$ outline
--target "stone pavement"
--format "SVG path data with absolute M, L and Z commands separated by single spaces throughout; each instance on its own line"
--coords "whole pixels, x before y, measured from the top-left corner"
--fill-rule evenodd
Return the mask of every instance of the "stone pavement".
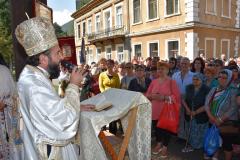
M 185 142 L 183 141 L 179 141 L 176 137 L 172 137 L 172 138 L 169 144 L 168 151 L 168 158 L 165 158 L 165 160 L 202 160 L 203 158 L 203 152 L 200 150 L 196 150 L 192 152 L 186 153 L 182 153 L 181 151 L 183 147 L 184 149 Z M 152 155 L 152 157 L 154 160 L 157 159 L 161 160 L 162 159 L 158 156 L 160 155 Z M 154 147 L 154 144 L 152 141 L 153 145 Z
M 184 141 L 179 141 L 176 137 L 172 137 L 172 138 L 169 145 L 168 149 L 169 151 L 168 158 L 163 159 L 166 160 L 203 160 L 203 151 L 201 150 L 196 150 L 192 152 L 186 153 L 182 153 L 181 151 L 183 147 L 184 149 L 185 143 Z M 224 156 L 223 151 L 220 151 L 219 160 L 224 160 Z M 152 157 L 153 159 L 162 160 L 159 156 L 160 155 L 152 155 Z M 234 160 L 240 160 L 240 157 L 238 157 L 235 155 L 233 159 Z M 154 146 L 154 143 L 153 144 Z

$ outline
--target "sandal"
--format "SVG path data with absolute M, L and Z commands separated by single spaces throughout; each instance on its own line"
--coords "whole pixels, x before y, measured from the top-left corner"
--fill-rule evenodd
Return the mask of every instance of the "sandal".
M 152 154 L 156 155 L 160 153 L 162 151 L 162 147 L 161 143 L 157 143 L 156 145 L 152 150 Z
M 204 160 L 210 160 L 212 158 L 204 154 Z
M 163 154 L 161 153 L 160 155 L 160 159 L 164 159 L 168 158 L 168 157 L 167 153 Z
M 162 147 L 160 148 L 156 151 L 152 151 L 152 154 L 155 155 L 159 154 L 162 150 Z
M 191 152 L 195 150 L 191 147 L 186 147 L 182 149 L 182 152 L 185 153 Z

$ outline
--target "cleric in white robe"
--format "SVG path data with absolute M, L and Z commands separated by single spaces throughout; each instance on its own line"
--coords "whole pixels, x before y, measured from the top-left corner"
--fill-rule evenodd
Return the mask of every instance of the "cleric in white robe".
M 76 160 L 79 158 L 79 154 L 75 144 L 76 140 L 79 122 L 80 110 L 92 110 L 93 106 L 92 105 L 80 106 L 80 101 L 79 86 L 83 77 L 82 72 L 74 68 L 70 79 L 70 83 L 67 88 L 65 96 L 62 100 L 55 90 L 50 79 L 58 78 L 59 72 L 60 50 L 54 29 L 51 22 L 44 18 L 36 17 L 23 22 L 17 26 L 15 33 L 18 41 L 24 48 L 28 56 L 27 64 L 20 75 L 18 83 L 18 90 L 21 103 L 20 110 L 24 122 L 22 137 L 24 145 L 24 160 L 45 160 L 49 159 L 62 160 Z

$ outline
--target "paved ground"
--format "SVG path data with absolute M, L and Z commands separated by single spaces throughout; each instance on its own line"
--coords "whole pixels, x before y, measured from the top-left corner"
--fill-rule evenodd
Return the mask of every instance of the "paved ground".
M 183 153 L 182 154 L 181 149 L 184 148 L 184 144 L 185 145 L 183 141 L 179 141 L 177 138 L 173 137 L 170 142 L 168 150 L 169 150 L 168 156 L 167 160 L 202 160 L 203 158 L 203 152 L 200 150 L 196 150 L 192 152 L 188 153 Z M 152 155 L 152 158 L 158 158 L 160 159 L 158 155 Z M 153 144 L 154 146 L 154 143 Z
M 184 148 L 185 142 L 181 141 L 180 141 L 175 137 L 173 137 L 169 145 L 169 157 L 164 160 L 203 160 L 203 151 L 201 150 L 196 150 L 192 152 L 188 153 L 183 153 L 182 154 L 181 149 Z M 222 150 L 220 156 L 219 160 L 224 160 L 224 157 L 223 152 Z M 162 159 L 158 156 L 152 155 L 152 158 L 156 158 L 160 160 Z M 232 159 L 235 160 L 240 160 L 240 157 L 236 157 L 236 156 Z

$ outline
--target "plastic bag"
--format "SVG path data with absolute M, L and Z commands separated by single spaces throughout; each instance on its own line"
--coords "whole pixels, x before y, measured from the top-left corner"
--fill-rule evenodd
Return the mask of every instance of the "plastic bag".
M 179 124 L 179 108 L 177 104 L 173 103 L 165 103 L 165 105 L 162 110 L 160 114 L 160 115 L 157 125 L 158 128 L 164 129 L 173 133 L 177 133 Z
M 221 148 L 222 142 L 222 141 L 219 130 L 215 125 L 212 125 L 212 127 L 208 129 L 205 135 L 204 140 L 204 152 L 208 155 L 206 156 L 211 156 L 217 151 L 220 146 Z

